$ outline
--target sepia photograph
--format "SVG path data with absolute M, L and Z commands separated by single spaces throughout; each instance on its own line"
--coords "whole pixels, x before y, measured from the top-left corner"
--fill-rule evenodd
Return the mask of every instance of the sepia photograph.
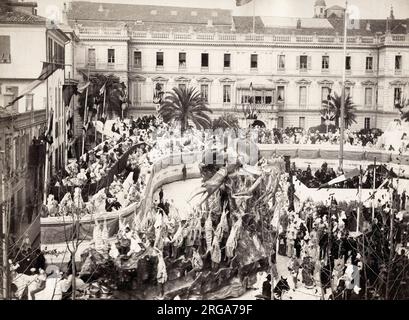
M 338 301 L 409 300 L 409 0 L 0 0 L 0 300 L 154 300 L 155 316 L 170 315 L 251 315 L 261 301 L 269 308 L 281 300 L 297 300 Z M 199 308 L 191 308 L 188 300 L 208 301 Z

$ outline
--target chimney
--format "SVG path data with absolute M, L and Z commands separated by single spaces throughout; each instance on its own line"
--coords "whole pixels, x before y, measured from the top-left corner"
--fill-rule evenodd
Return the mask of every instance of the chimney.
M 207 23 L 207 27 L 213 27 L 213 20 L 211 19 L 209 19 Z
M 366 26 L 366 31 L 371 31 L 371 25 L 369 21 L 367 21 Z
M 389 17 L 387 17 L 386 22 L 386 33 L 390 33 L 390 21 Z
M 235 32 L 236 30 L 235 23 L 233 17 L 231 17 L 231 27 L 230 31 Z
M 301 29 L 301 19 L 299 18 L 297 19 L 297 23 L 296 27 L 297 29 Z

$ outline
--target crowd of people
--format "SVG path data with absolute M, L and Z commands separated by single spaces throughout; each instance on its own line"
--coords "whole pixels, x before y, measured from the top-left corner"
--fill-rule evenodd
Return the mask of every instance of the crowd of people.
M 339 131 L 324 133 L 318 131 L 318 130 L 312 132 L 301 128 L 288 127 L 290 128 L 278 129 L 255 128 L 258 132 L 258 143 L 263 144 L 339 144 Z M 345 133 L 344 143 L 353 146 L 359 146 L 373 148 L 377 146 L 378 138 L 380 133 L 372 132 L 354 132 L 346 128 Z
M 336 171 L 325 162 L 321 166 L 321 168 L 313 172 L 309 164 L 305 170 L 296 167 L 294 162 L 291 168 L 292 172 L 297 178 L 300 181 L 309 188 L 318 188 L 339 176 L 343 175 L 344 171 L 338 168 Z M 375 188 L 380 187 L 383 182 L 389 177 L 397 177 L 392 169 L 388 170 L 383 166 L 378 166 L 375 173 Z M 371 189 L 374 187 L 373 183 L 374 175 L 373 165 L 362 170 L 362 176 L 361 187 L 364 189 Z M 357 189 L 360 183 L 359 176 L 355 176 L 342 182 L 331 185 L 331 188 L 342 188 Z M 388 184 L 384 184 L 384 188 L 388 188 Z
M 390 272 L 398 277 L 390 287 L 389 298 L 401 299 L 408 296 L 409 292 L 406 284 L 409 279 L 409 261 L 407 251 L 398 248 L 405 248 L 409 242 L 409 232 L 408 223 L 401 210 L 405 205 L 405 200 L 395 192 L 396 197 L 382 206 L 377 207 L 375 218 L 372 222 L 370 216 L 363 214 L 365 221 L 362 233 L 350 232 L 356 228 L 356 212 L 345 212 L 338 207 L 336 201 L 332 199 L 330 207 L 307 201 L 301 204 L 298 210 L 283 210 L 280 219 L 279 254 L 289 258 L 288 267 L 295 291 L 301 284 L 319 294 L 320 288 L 322 299 L 346 300 L 355 299 L 385 299 L 386 289 L 386 273 Z M 393 229 L 393 248 L 390 247 L 390 225 Z M 391 250 L 395 251 L 391 256 Z
M 409 281 L 408 259 L 404 252 L 394 255 L 395 263 L 386 266 L 376 256 L 390 256 L 391 249 L 388 245 L 389 224 L 399 231 L 394 238 L 403 248 L 409 240 L 405 218 L 397 213 L 407 207 L 406 195 L 398 195 L 394 189 L 392 201 L 377 209 L 375 220 L 365 223 L 371 237 L 351 233 L 353 219 L 352 214 L 338 209 L 336 201 L 331 201 L 331 205 L 324 209 L 311 202 L 304 202 L 296 212 L 293 208 L 283 208 L 280 217 L 279 254 L 289 257 L 288 267 L 295 290 L 301 283 L 308 288 L 321 288 L 322 298 L 339 299 L 361 299 L 370 292 L 371 297 L 383 297 L 385 290 L 385 271 L 397 273 L 396 277 L 402 282 Z M 50 197 L 49 213 L 53 216 L 66 215 L 68 211 L 63 207 L 70 203 L 85 208 L 90 212 L 102 211 L 111 212 L 140 201 L 144 194 L 149 176 L 156 161 L 171 154 L 203 150 L 209 142 L 214 145 L 217 137 L 192 128 L 182 136 L 176 135 L 177 127 L 165 123 L 153 116 L 146 116 L 127 122 L 119 120 L 113 123 L 111 130 L 115 135 L 81 157 L 80 161 L 67 167 L 68 175 L 61 181 L 68 186 L 79 186 L 100 180 L 127 150 L 133 146 L 138 145 L 134 152 L 129 155 L 125 172 L 115 177 L 111 184 L 93 196 L 88 204 L 78 199 L 82 196 L 77 192 L 72 196 L 68 193 L 55 212 L 56 201 Z M 226 208 L 222 208 L 220 216 L 214 222 L 211 213 L 193 207 L 190 213 L 180 212 L 172 199 L 166 199 L 163 189 L 159 189 L 159 199 L 154 199 L 150 214 L 145 215 L 143 222 L 135 222 L 132 227 L 125 223 L 121 223 L 116 243 L 108 247 L 105 225 L 94 229 L 94 241 L 114 259 L 123 256 L 129 257 L 134 253 L 146 252 L 150 248 L 156 252 L 158 259 L 155 277 L 158 284 L 164 285 L 168 278 L 166 264 L 171 259 L 180 259 L 186 262 L 186 272 L 194 271 L 199 272 L 206 264 L 216 271 L 221 264 L 228 264 L 232 256 L 242 222 L 240 215 L 228 222 Z M 339 144 L 339 133 L 306 132 L 295 128 L 269 130 L 256 128 L 259 143 L 268 144 Z M 314 173 L 309 165 L 305 171 L 292 167 L 291 172 L 309 188 L 317 188 L 345 172 L 341 170 L 334 170 L 325 163 Z M 357 146 L 375 147 L 378 136 L 373 132 L 361 133 L 346 130 L 345 143 Z M 339 188 L 357 188 L 360 180 L 356 177 L 332 186 Z M 366 170 L 362 188 L 373 188 L 373 170 Z M 378 188 L 386 178 L 386 173 L 377 171 L 375 184 Z M 396 296 L 406 296 L 406 292 L 395 286 Z M 362 245 L 371 245 L 371 252 L 363 251 Z M 403 268 L 403 276 L 396 271 Z

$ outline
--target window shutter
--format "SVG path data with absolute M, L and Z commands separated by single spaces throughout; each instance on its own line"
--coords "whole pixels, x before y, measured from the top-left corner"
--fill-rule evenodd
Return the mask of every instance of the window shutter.
M 296 56 L 296 69 L 299 70 L 300 68 L 300 56 Z
M 310 70 L 311 70 L 312 66 L 311 60 L 311 56 L 308 56 L 307 59 L 307 69 Z
M 281 69 L 280 68 L 279 64 L 280 60 L 279 62 L 280 58 L 280 55 L 277 55 L 277 70 Z

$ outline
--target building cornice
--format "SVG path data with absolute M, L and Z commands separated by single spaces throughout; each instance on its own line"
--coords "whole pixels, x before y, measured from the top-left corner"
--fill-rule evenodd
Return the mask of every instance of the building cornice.
M 304 78 L 302 79 L 297 80 L 294 82 L 298 85 L 310 85 L 312 81 Z
M 377 81 L 367 80 L 366 81 L 362 81 L 361 84 L 363 86 L 375 86 L 377 83 Z
M 330 85 L 333 85 L 334 83 L 334 81 L 326 79 L 318 81 L 317 82 L 318 84 L 323 86 L 328 85 L 326 86 Z
M 397 80 L 391 81 L 390 80 L 389 85 L 392 86 L 405 86 L 407 83 L 407 81 L 402 81 L 399 79 L 395 79 Z

